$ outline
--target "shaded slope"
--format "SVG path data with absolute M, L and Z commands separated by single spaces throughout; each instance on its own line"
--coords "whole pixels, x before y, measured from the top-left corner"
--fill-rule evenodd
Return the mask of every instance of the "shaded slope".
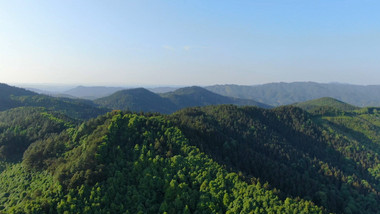
M 251 105 L 265 108 L 269 108 L 269 106 L 265 104 L 257 102 L 253 100 L 241 99 L 223 96 L 212 92 L 206 89 L 196 86 L 191 87 L 187 87 L 178 89 L 173 92 L 167 93 L 160 95 L 167 98 L 177 105 L 179 109 L 181 108 L 199 106 L 215 105 L 224 104 L 247 105 Z
M 136 88 L 134 89 L 128 89 L 117 92 L 107 97 L 96 99 L 94 102 L 100 105 L 113 109 L 124 110 L 128 110 L 138 112 L 142 111 L 145 112 L 151 112 L 170 113 L 176 110 L 178 108 L 168 100 L 146 89 L 142 88 Z
M 380 179 L 380 113 L 380 108 L 371 107 L 369 108 L 362 108 L 358 110 L 347 112 L 344 114 L 323 114 L 319 115 L 317 114 L 313 117 L 316 117 L 324 127 L 335 135 L 345 139 L 351 143 L 350 147 L 348 147 L 346 153 L 367 169 L 370 174 L 378 180 Z
M 317 204 L 326 207 L 330 212 L 359 213 L 376 213 L 379 208 L 380 200 L 379 195 L 380 189 L 378 176 L 368 171 L 378 169 L 380 163 L 377 151 L 369 147 L 360 147 L 360 142 L 351 141 L 341 136 L 337 137 L 333 129 L 327 129 L 319 125 L 320 121 L 314 118 L 306 112 L 298 108 L 292 107 L 284 107 L 268 110 L 251 107 L 240 108 L 233 106 L 221 106 L 213 107 L 183 109 L 170 116 L 189 139 L 191 144 L 195 145 L 219 162 L 224 164 L 236 171 L 240 171 L 249 177 L 255 177 L 264 182 L 268 182 L 271 186 L 280 190 L 284 196 L 300 197 L 313 200 Z
M 59 134 L 64 130 L 70 127 L 73 127 L 76 121 L 62 114 L 49 111 L 43 108 L 29 107 L 20 107 L 5 111 L 0 112 L 0 161 L 20 161 L 25 150 L 34 142 L 42 140 L 53 135 Z
M 0 111 L 8 109 L 19 106 L 19 103 L 11 98 L 14 96 L 33 96 L 38 94 L 21 88 L 11 86 L 1 83 L 0 84 Z

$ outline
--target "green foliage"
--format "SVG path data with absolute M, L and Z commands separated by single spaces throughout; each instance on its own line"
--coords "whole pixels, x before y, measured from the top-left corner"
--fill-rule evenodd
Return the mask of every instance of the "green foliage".
M 322 210 L 309 201 L 289 198 L 283 201 L 274 192 L 258 181 L 251 183 L 246 183 L 238 174 L 229 172 L 195 147 L 189 145 L 188 141 L 181 131 L 161 116 L 147 116 L 117 112 L 113 112 L 83 124 L 65 140 L 57 139 L 52 141 L 60 142 L 65 145 L 65 149 L 55 151 L 59 153 L 55 161 L 42 161 L 50 173 L 44 170 L 32 168 L 35 164 L 24 164 L 29 167 L 24 168 L 19 164 L 7 168 L 0 176 L 7 184 L 14 183 L 10 188 L 2 187 L 3 194 L 0 200 L 5 201 L 2 210 L 8 212 L 98 213 L 230 213 L 248 212 L 263 213 L 322 213 Z M 29 182 L 23 178 L 31 174 Z M 20 186 L 14 190 L 15 185 Z M 19 184 L 24 181 L 24 185 Z
M 336 137 L 345 141 L 347 145 L 346 147 L 337 148 L 342 153 L 354 160 L 359 165 L 364 169 L 368 171 L 373 178 L 378 182 L 380 181 L 380 156 L 379 158 L 380 150 L 380 114 L 376 111 L 370 111 L 361 109 L 352 114 L 346 114 L 346 116 L 321 116 L 321 120 L 328 131 L 335 133 Z M 380 188 L 380 185 L 377 185 L 378 189 Z
M 54 181 L 52 176 L 48 173 L 35 171 L 33 172 L 27 171 L 19 164 L 9 164 L 4 171 L 0 173 L 0 213 L 46 213 L 50 211 L 49 205 L 54 203 L 57 197 L 60 197 L 59 192 L 61 188 L 58 183 Z
M 327 128 L 319 125 L 321 121 L 317 118 L 298 108 L 289 106 L 268 110 L 250 107 L 240 108 L 233 106 L 220 106 L 216 107 L 193 108 L 180 111 L 168 117 L 179 126 L 192 145 L 196 146 L 220 163 L 235 171 L 240 171 L 249 178 L 259 178 L 262 182 L 267 182 L 275 188 L 281 190 L 280 196 L 284 198 L 290 196 L 313 200 L 317 204 L 326 208 L 331 212 L 340 212 L 350 206 L 352 211 L 356 213 L 375 213 L 380 209 L 379 204 L 378 166 L 379 162 L 378 155 L 378 145 L 366 149 L 362 151 L 355 149 L 361 143 L 348 140 L 336 133 L 332 127 L 330 133 Z M 367 201 L 368 197 L 375 199 Z
M 105 109 L 101 109 L 96 107 L 91 101 L 75 99 L 64 98 L 52 97 L 44 95 L 36 95 L 34 96 L 12 96 L 12 100 L 18 103 L 18 106 L 28 106 L 43 107 L 50 110 L 60 112 L 69 116 L 73 118 L 80 119 L 87 119 L 95 117 L 108 111 Z
M 73 127 L 76 121 L 65 116 L 64 115 L 48 111 L 43 108 L 25 107 L 22 107 L 0 112 L 0 160 L 15 161 L 20 160 L 25 150 L 34 142 L 48 138 L 53 134 L 58 134 L 68 128 Z
M 259 184 L 249 185 L 238 178 L 237 174 L 228 172 L 194 147 L 188 145 L 187 140 L 180 131 L 161 117 L 148 117 L 128 114 L 118 114 L 113 116 L 112 121 L 109 127 L 109 132 L 102 143 L 98 143 L 97 157 L 98 165 L 107 165 L 104 169 L 104 179 L 97 182 L 94 187 L 87 189 L 85 185 L 78 186 L 75 191 L 71 191 L 66 201 L 62 201 L 58 205 L 59 209 L 80 212 L 87 210 L 95 209 L 105 213 L 110 210 L 117 212 L 123 212 L 127 209 L 129 213 L 160 213 L 164 212 L 171 213 L 185 212 L 206 213 L 241 212 L 257 209 L 267 213 L 274 212 L 280 213 L 286 209 L 291 211 L 308 209 L 309 213 L 318 213 L 322 211 L 309 202 L 291 200 L 286 208 L 284 204 L 272 191 L 263 189 Z M 82 193 L 82 198 L 76 197 Z M 75 206 L 75 210 L 70 209 Z
M 11 95 L 16 96 L 30 96 L 37 95 L 36 93 L 23 89 L 15 87 L 9 86 L 5 84 L 0 83 L 0 111 L 1 111 L 19 106 L 17 102 L 11 99 Z
M 324 108 L 324 109 L 328 108 L 333 109 L 342 113 L 347 111 L 351 111 L 360 109 L 360 108 L 343 102 L 333 98 L 327 97 L 323 97 L 325 98 L 321 98 L 304 102 L 295 104 L 293 105 L 308 111 L 316 111 L 316 109 Z
M 311 114 L 297 107 L 289 106 L 272 109 L 263 109 L 255 107 L 239 107 L 231 105 L 184 109 L 171 115 L 143 114 L 113 111 L 76 126 L 76 121 L 63 115 L 41 108 L 24 107 L 0 112 L 0 140 L 3 149 L 7 162 L 0 162 L 0 213 L 329 213 L 377 213 L 380 207 L 380 169 L 379 152 L 380 116 L 376 107 L 349 111 L 340 110 L 335 107 L 325 111 L 323 106 Z M 13 163 L 8 160 L 18 161 L 22 155 L 22 163 Z

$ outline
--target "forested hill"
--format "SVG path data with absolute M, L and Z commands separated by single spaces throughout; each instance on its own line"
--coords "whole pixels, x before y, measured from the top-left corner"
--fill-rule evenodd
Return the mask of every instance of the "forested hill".
M 119 91 L 109 96 L 101 98 L 94 100 L 95 103 L 100 105 L 111 109 L 122 110 L 129 110 L 139 112 L 141 111 L 146 112 L 154 112 L 169 113 L 173 112 L 177 110 L 177 106 L 169 101 L 169 100 L 162 97 L 155 93 L 143 88 L 137 88 L 133 89 L 128 89 Z
M 136 113 L 113 111 L 84 122 L 65 115 L 83 115 L 83 110 L 69 100 L 71 105 L 61 105 L 63 100 L 21 91 L 8 93 L 4 97 L 22 104 L 31 99 L 56 100 L 41 107 L 26 106 L 0 111 L 0 213 L 165 213 L 288 213 L 377 213 L 380 209 L 380 108 L 372 107 L 358 108 L 330 98 L 311 101 L 299 105 L 307 111 L 295 106 L 285 106 L 269 109 L 252 106 L 220 105 L 186 108 L 169 115 L 161 115 L 157 113 Z M 193 95 L 199 89 L 194 87 L 161 96 L 143 89 L 135 89 L 126 92 L 134 92 L 132 101 L 140 104 L 146 95 L 152 96 L 149 100 L 168 100 L 174 105 L 179 96 Z M 210 101 L 200 95 L 190 98 L 194 101 Z M 172 106 L 159 105 L 164 109 Z
M 331 83 L 327 84 L 323 83 L 307 82 L 294 82 L 292 83 L 272 83 L 252 86 L 232 85 L 217 85 L 205 87 L 211 91 L 226 96 L 248 99 L 252 99 L 269 105 L 275 106 L 286 105 L 324 97 L 331 97 L 353 105 L 361 107 L 368 106 L 380 106 L 380 85 L 366 86 L 345 84 Z
M 88 100 L 74 99 L 53 97 L 45 95 L 41 95 L 21 88 L 14 87 L 4 84 L 0 84 L 0 111 L 1 111 L 17 107 L 27 106 L 38 107 L 43 107 L 50 110 L 58 111 L 67 115 L 73 118 L 82 119 L 87 119 L 92 118 L 105 113 L 109 110 L 108 109 L 95 107 L 95 104 Z
M 13 100 L 12 101 L 12 96 L 33 96 L 38 94 L 21 88 L 14 87 L 1 83 L 0 84 L 0 111 L 16 107 L 19 105 L 17 101 Z
M 332 212 L 341 213 L 377 213 L 380 209 L 380 167 L 379 152 L 380 114 L 366 111 L 361 114 L 348 116 L 334 115 L 327 117 L 312 115 L 298 108 L 290 106 L 268 110 L 251 107 L 239 108 L 235 106 L 209 107 L 184 109 L 168 117 L 177 124 L 189 140 L 190 144 L 196 146 L 216 160 L 234 171 L 240 171 L 246 176 L 256 178 L 263 182 L 268 182 L 271 187 L 281 191 L 280 195 L 284 197 L 288 196 L 299 197 L 310 200 Z
M 253 100 L 236 98 L 228 97 L 219 95 L 201 87 L 194 86 L 188 87 L 178 89 L 172 92 L 161 94 L 161 96 L 167 98 L 172 102 L 178 106 L 178 110 L 185 107 L 204 106 L 211 105 L 228 104 L 243 105 L 256 106 L 264 108 L 270 108 L 270 106 Z
M 77 129 L 68 129 L 56 137 L 43 139 L 32 144 L 25 152 L 22 163 L 5 165 L 0 175 L 0 212 L 11 213 L 200 213 L 324 213 L 323 208 L 318 207 L 309 201 L 296 198 L 279 198 L 277 190 L 273 190 L 266 184 L 262 183 L 257 179 L 252 179 L 227 170 L 196 147 L 189 144 L 189 139 L 172 123 L 161 116 L 146 116 L 115 111 L 84 123 Z
M 334 108 L 338 110 L 344 111 L 348 111 L 359 110 L 360 108 L 343 102 L 339 100 L 333 98 L 327 97 L 323 97 L 325 98 L 314 99 L 316 100 L 311 100 L 304 102 L 293 104 L 293 105 L 309 111 L 323 107 L 324 108 Z
M 171 113 L 186 107 L 226 104 L 245 105 L 252 105 L 267 108 L 271 106 L 251 100 L 227 97 L 216 94 L 203 88 L 202 87 L 191 87 L 181 88 L 171 92 L 161 94 L 157 94 L 143 88 L 129 89 L 119 91 L 109 96 L 97 99 L 93 102 L 105 107 L 118 110 L 125 110 L 149 112 Z
M 47 110 L 41 107 L 20 107 L 0 112 L 0 161 L 20 162 L 24 152 L 33 142 L 44 140 L 48 138 L 54 139 L 58 135 L 64 130 L 71 128 L 78 124 L 78 121 L 71 119 L 65 115 Z

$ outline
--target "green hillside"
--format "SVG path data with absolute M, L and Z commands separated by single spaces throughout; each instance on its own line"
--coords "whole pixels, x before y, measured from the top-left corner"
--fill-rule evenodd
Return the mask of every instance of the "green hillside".
M 0 111 L 1 111 L 17 107 L 29 106 L 34 107 L 43 107 L 50 110 L 54 111 L 58 111 L 67 115 L 73 118 L 82 119 L 87 119 L 92 118 L 105 113 L 109 110 L 105 109 L 101 109 L 95 106 L 91 101 L 85 100 L 64 98 L 52 97 L 45 95 L 40 95 L 30 91 L 23 89 L 15 87 L 10 86 L 5 84 L 0 84 Z
M 137 114 L 118 111 L 113 111 L 81 123 L 62 114 L 42 107 L 20 107 L 0 112 L 0 213 L 237 213 L 377 213 L 380 208 L 380 108 L 371 107 L 352 110 L 350 106 L 333 99 L 324 99 L 308 102 L 314 105 L 308 112 L 296 106 L 285 106 L 272 109 L 265 109 L 252 106 L 220 105 L 186 108 L 169 115 L 150 114 L 142 113 Z M 138 89 L 135 94 L 146 93 L 145 89 Z
M 283 107 L 267 110 L 250 107 L 240 108 L 233 106 L 220 106 L 216 107 L 194 108 L 181 110 L 169 117 L 175 122 L 189 139 L 191 144 L 196 146 L 216 160 L 234 171 L 239 171 L 250 177 L 258 178 L 263 182 L 268 182 L 272 187 L 280 190 L 283 197 L 299 197 L 310 200 L 332 212 L 357 213 L 376 213 L 379 208 L 379 176 L 379 145 L 373 142 L 371 146 L 366 146 L 371 142 L 366 142 L 361 139 L 352 139 L 345 136 L 350 136 L 351 130 L 341 134 L 324 119 L 317 116 L 313 116 L 296 107 Z M 369 130 L 363 126 L 364 130 Z
M 337 136 L 350 142 L 351 145 L 345 148 L 345 152 L 350 155 L 352 159 L 354 159 L 356 163 L 360 163 L 368 172 L 371 176 L 376 178 L 377 182 L 377 187 L 380 188 L 380 156 L 379 158 L 380 150 L 380 108 L 370 107 L 372 108 L 365 108 L 344 114 L 316 116 L 323 122 L 322 125 L 326 127 L 329 131 Z
M 38 94 L 21 88 L 14 87 L 1 83 L 0 84 L 0 111 L 12 108 L 19 106 L 19 103 L 11 98 L 14 96 L 34 96 Z
M 0 161 L 20 161 L 25 150 L 34 142 L 43 140 L 48 137 L 59 135 L 64 130 L 73 126 L 78 122 L 62 114 L 49 111 L 43 108 L 31 107 L 20 107 L 5 111 L 0 112 Z
M 3 212 L 40 213 L 44 212 L 59 213 L 210 213 L 322 213 L 322 210 L 308 201 L 290 198 L 280 199 L 275 192 L 258 181 L 247 182 L 245 178 L 227 170 L 194 147 L 189 145 L 189 141 L 180 130 L 160 116 L 146 116 L 114 112 L 87 122 L 74 132 L 67 131 L 62 133 L 67 141 L 56 141 L 47 139 L 36 143 L 34 147 L 26 151 L 22 164 L 8 165 L 0 175 L 0 200 L 2 204 L 0 208 Z
M 308 111 L 311 111 L 315 109 L 323 107 L 332 108 L 343 111 L 351 111 L 360 109 L 360 108 L 343 102 L 339 100 L 329 97 L 324 97 L 322 98 L 321 98 L 304 102 L 300 103 L 293 104 L 293 105 L 301 108 Z

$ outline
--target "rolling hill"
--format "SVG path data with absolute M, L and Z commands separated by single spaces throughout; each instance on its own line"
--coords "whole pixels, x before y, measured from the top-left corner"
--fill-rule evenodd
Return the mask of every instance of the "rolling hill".
M 71 127 L 73 127 L 79 122 L 62 114 L 46 110 L 45 108 L 39 107 L 19 107 L 4 111 L 0 111 L 0 161 L 13 161 L 17 162 L 21 161 L 22 156 L 26 149 L 33 143 L 37 141 L 40 141 L 48 137 L 59 134 L 64 130 Z
M 233 171 L 238 171 L 251 178 L 258 179 L 262 182 L 267 182 L 272 187 L 280 190 L 280 197 L 299 197 L 311 200 L 318 205 L 326 208 L 329 212 L 340 213 L 377 213 L 379 209 L 380 195 L 380 162 L 378 136 L 380 129 L 380 121 L 378 112 L 372 114 L 363 111 L 357 115 L 336 115 L 325 117 L 318 115 L 311 115 L 297 107 L 287 106 L 266 110 L 253 107 L 222 106 L 183 109 L 168 116 L 183 132 L 188 139 L 191 145 L 196 146 L 215 160 Z
M 305 110 L 311 110 L 319 108 L 324 107 L 334 108 L 343 111 L 351 111 L 360 109 L 360 108 L 343 102 L 339 100 L 333 98 L 327 97 L 323 97 L 325 98 L 322 98 L 311 100 L 304 102 L 293 104 L 293 105 L 301 108 Z
M 91 86 L 93 87 L 87 86 L 78 86 L 74 88 L 63 92 L 61 93 L 66 94 L 75 97 L 84 99 L 88 99 L 92 100 L 104 97 L 112 94 L 120 90 L 122 90 L 126 88 L 119 87 L 115 87 L 95 86 Z
M 119 91 L 109 96 L 94 100 L 95 103 L 102 106 L 113 109 L 122 110 L 127 110 L 139 112 L 141 111 L 146 112 L 151 112 L 170 113 L 176 110 L 178 108 L 167 99 L 146 89 L 142 88 L 137 88 L 133 89 L 128 89 Z
M 280 199 L 278 193 L 259 181 L 247 181 L 244 177 L 226 169 L 195 147 L 190 145 L 188 140 L 178 128 L 161 116 L 148 116 L 125 113 L 115 111 L 82 124 L 79 128 L 72 131 L 63 131 L 58 139 L 47 138 L 35 143 L 25 151 L 22 163 L 7 165 L 0 174 L 0 212 L 69 213 L 213 213 L 246 213 L 251 211 L 265 213 L 322 213 L 324 209 L 316 206 L 310 201 L 287 197 Z
M 256 106 L 264 108 L 268 108 L 271 106 L 251 100 L 235 98 L 223 96 L 214 93 L 208 90 L 201 87 L 194 86 L 192 87 L 187 87 L 178 89 L 173 92 L 169 92 L 167 93 L 161 94 L 161 96 L 169 99 L 173 103 L 177 105 L 179 109 L 187 107 L 199 106 L 216 105 L 223 104 L 246 105 Z
M 2 158 L 0 162 L 0 212 L 71 213 L 97 212 L 104 213 L 110 212 L 153 213 L 162 212 L 175 213 L 179 212 L 190 213 L 242 213 L 253 211 L 259 213 L 378 213 L 380 197 L 380 160 L 379 156 L 380 108 L 365 108 L 349 111 L 345 114 L 327 115 L 311 114 L 295 106 L 285 106 L 272 109 L 265 109 L 251 106 L 239 107 L 234 104 L 213 106 L 185 108 L 170 115 L 137 114 L 114 111 L 77 125 L 77 122 L 61 114 L 48 111 L 44 108 L 24 107 L 0 112 L 0 153 Z M 146 94 L 145 89 L 135 89 L 136 94 Z M 335 105 L 338 101 L 327 99 Z
M 270 106 L 251 100 L 249 100 L 227 97 L 216 94 L 200 87 L 187 87 L 174 90 L 176 91 L 162 94 L 156 94 L 144 88 L 130 89 L 119 91 L 107 97 L 97 99 L 93 102 L 101 106 L 113 109 L 150 112 L 157 112 L 166 114 L 174 112 L 182 108 L 196 106 L 200 106 L 224 104 L 247 105 L 253 105 L 268 108 Z
M 94 106 L 91 101 L 77 100 L 83 104 L 78 106 L 75 100 L 49 97 L 6 85 L 1 85 L 6 110 L 0 111 L 0 213 L 165 213 L 348 213 L 378 213 L 380 206 L 380 108 L 374 107 L 359 108 L 330 97 L 269 109 L 252 106 L 236 106 L 250 101 L 219 96 L 198 87 L 189 87 L 159 95 L 142 88 L 118 91 L 108 104 L 119 108 L 127 104 L 135 108 L 145 107 L 142 111 L 151 112 L 158 108 L 169 113 L 177 109 L 175 113 L 162 115 L 156 114 L 113 111 L 85 121 L 72 119 L 73 115 L 82 115 L 89 110 L 79 108 L 87 105 Z M 233 103 L 228 105 L 215 105 L 227 101 Z M 190 105 L 208 106 L 185 108 Z
M 1 83 L 0 84 L 0 111 L 8 109 L 19 106 L 19 103 L 11 98 L 14 96 L 34 96 L 39 94 L 27 90 L 20 88 L 11 86 Z
M 16 114 L 18 119 L 2 130 L 19 130 L 17 137 L 26 132 L 31 145 L 23 147 L 22 163 L 0 162 L 0 212 L 64 212 L 79 213 L 96 211 L 102 213 L 113 212 L 150 213 L 165 212 L 243 213 L 252 211 L 260 213 L 376 213 L 379 209 L 379 192 L 380 166 L 378 136 L 380 129 L 379 115 L 377 108 L 354 110 L 355 114 L 324 116 L 310 114 L 297 107 L 287 106 L 271 109 L 264 109 L 256 107 L 239 107 L 232 105 L 185 108 L 171 115 L 134 114 L 114 111 L 74 126 L 63 117 L 44 113 L 37 109 L 19 109 L 0 115 L 4 124 Z M 40 137 L 32 138 L 35 122 L 53 124 L 45 127 L 57 127 L 41 133 Z M 2 145 L 12 145 L 10 138 L 2 138 Z M 26 114 L 43 118 L 36 120 L 29 120 Z

